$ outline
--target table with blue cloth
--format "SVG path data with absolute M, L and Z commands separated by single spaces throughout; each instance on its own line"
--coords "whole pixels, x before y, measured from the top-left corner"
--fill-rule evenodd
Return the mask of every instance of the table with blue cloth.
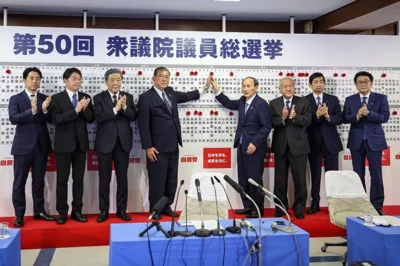
M 257 252 L 248 257 L 248 248 L 253 245 L 257 238 L 256 234 L 250 230 L 246 236 L 246 231 L 242 229 L 242 235 L 227 233 L 225 237 L 217 237 L 213 236 L 203 238 L 194 236 L 185 238 L 181 236 L 174 237 L 173 239 L 166 238 L 164 234 L 153 227 L 149 232 L 151 249 L 154 265 L 167 265 L 171 266 L 186 265 L 190 266 L 195 265 L 223 265 L 230 266 L 253 265 L 257 265 Z M 274 233 L 271 228 L 272 221 L 283 221 L 287 225 L 287 221 L 282 218 L 262 219 L 262 265 L 287 266 L 292 266 L 301 265 L 298 258 L 301 257 L 302 265 L 309 265 L 309 234 L 295 225 L 292 226 L 298 230 L 294 235 L 279 231 Z M 110 253 L 109 266 L 140 265 L 152 265 L 147 234 L 142 237 L 138 235 L 147 228 L 147 223 L 130 223 L 128 224 L 111 224 L 110 235 Z M 232 225 L 233 220 L 222 220 L 221 225 L 225 228 Z M 162 222 L 161 225 L 166 231 L 170 230 L 171 222 Z M 258 218 L 249 220 L 253 223 L 258 234 Z M 175 223 L 175 231 L 184 231 L 186 227 L 180 227 Z M 188 227 L 190 231 L 194 231 L 194 227 Z M 168 251 L 166 251 L 168 245 Z
M 10 238 L 6 239 L 0 239 L 0 266 L 20 266 L 21 264 L 21 250 L 20 233 L 20 229 L 9 229 Z
M 400 265 L 400 227 L 398 226 L 385 227 L 379 226 L 368 226 L 364 225 L 364 220 L 356 217 L 347 217 L 347 231 L 348 253 L 349 266 L 353 261 L 370 261 L 379 266 L 396 266 Z

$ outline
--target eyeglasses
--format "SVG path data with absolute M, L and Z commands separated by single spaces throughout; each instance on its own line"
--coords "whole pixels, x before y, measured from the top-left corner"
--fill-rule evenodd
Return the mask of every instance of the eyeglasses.
M 168 75 L 158 75 L 156 76 L 162 79 L 165 78 L 165 79 L 169 79 L 171 77 Z
M 31 81 L 39 81 L 42 79 L 39 77 L 35 77 L 37 78 L 33 77 L 29 77 L 27 78 Z
M 357 81 L 356 83 L 357 85 L 368 84 L 372 81 L 368 80 L 364 80 L 362 81 Z

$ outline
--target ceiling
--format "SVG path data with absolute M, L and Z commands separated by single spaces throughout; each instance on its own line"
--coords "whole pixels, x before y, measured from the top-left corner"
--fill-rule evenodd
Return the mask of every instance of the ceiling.
M 311 20 L 351 3 L 355 0 L 262 0 L 242 0 L 239 2 L 216 2 L 212 0 L 174 0 L 170 1 L 166 0 L 115 0 L 111 1 L 97 0 L 43 0 L 39 1 L 25 0 L 0 0 L 0 7 L 8 7 L 9 14 L 30 14 L 53 15 L 71 15 L 78 16 L 82 15 L 82 10 L 88 10 L 88 15 L 116 17 L 153 17 L 155 12 L 160 12 L 160 18 L 220 19 L 222 14 L 226 14 L 228 20 L 254 20 L 277 21 L 288 21 L 290 16 L 294 16 L 296 20 Z

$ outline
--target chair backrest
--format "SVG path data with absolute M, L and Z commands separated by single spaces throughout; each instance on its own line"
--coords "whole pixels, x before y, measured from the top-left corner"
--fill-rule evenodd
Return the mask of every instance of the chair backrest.
M 214 181 L 218 202 L 219 219 L 228 219 L 228 203 L 223 189 L 220 185 L 222 184 L 226 189 L 226 184 L 223 178 L 224 175 L 220 173 L 198 172 L 192 175 L 188 192 L 187 212 L 188 220 L 199 220 L 201 219 L 199 202 L 198 201 L 197 190 L 195 184 L 195 180 L 199 179 L 200 183 L 200 187 L 202 200 L 203 218 L 205 220 L 216 220 L 217 218 L 215 195 L 214 187 L 211 182 L 211 176 L 215 176 L 222 182 L 220 184 Z M 184 205 L 179 220 L 185 221 L 186 217 L 186 209 Z
M 363 187 L 359 175 L 353 171 L 328 171 L 325 175 L 325 184 L 328 201 L 328 206 L 331 223 L 338 225 L 339 227 L 346 228 L 346 217 L 353 216 L 364 216 L 365 213 L 369 213 L 373 215 L 378 215 L 378 213 L 370 202 L 368 196 Z

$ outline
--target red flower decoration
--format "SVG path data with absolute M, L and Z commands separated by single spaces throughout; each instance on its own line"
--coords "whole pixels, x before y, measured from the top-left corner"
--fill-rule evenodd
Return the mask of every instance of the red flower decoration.
M 233 72 L 230 72 L 230 73 L 231 78 L 234 74 Z
M 191 114 L 190 111 L 187 111 L 186 114 L 188 116 Z
M 138 71 L 138 75 L 142 75 L 142 71 Z
M 342 73 L 342 77 L 346 77 L 346 74 L 344 73 Z
M 279 72 L 279 74 L 277 75 L 282 76 L 283 74 L 283 72 Z
M 212 72 L 210 72 L 210 76 L 213 76 L 215 74 Z
M 304 73 L 298 73 L 298 77 L 303 77 L 304 75 Z
M 334 73 L 333 77 L 334 75 L 334 77 L 338 77 L 338 73 Z
M 180 72 L 176 72 L 175 74 L 176 76 L 180 76 Z
M 196 72 L 195 70 L 194 75 L 197 76 L 198 74 L 197 70 Z
M 286 76 L 289 77 L 291 76 L 291 73 L 287 73 Z
M 7 69 L 6 72 L 7 74 L 11 74 L 11 70 L 9 69 Z
M 397 111 L 396 110 L 392 112 L 393 115 L 397 115 Z
M 125 75 L 127 73 L 125 72 L 127 71 L 123 70 L 121 71 L 122 75 Z
M 229 116 L 233 116 L 234 113 L 231 111 L 230 113 L 229 111 Z
M 200 116 L 202 116 L 202 112 L 201 111 L 197 114 Z
M 385 78 L 387 76 L 384 72 L 381 76 L 383 77 L 381 78 Z
M 214 115 L 218 115 L 218 111 L 216 111 L 215 110 Z
M 308 77 L 309 75 L 309 73 L 305 73 L 305 76 Z
M 210 112 L 210 115 L 213 115 L 214 113 L 214 111 L 212 109 Z
M 194 73 L 192 70 L 190 73 L 191 76 L 195 74 Z
M 198 113 L 198 111 L 196 109 L 194 112 L 194 115 L 197 115 Z

